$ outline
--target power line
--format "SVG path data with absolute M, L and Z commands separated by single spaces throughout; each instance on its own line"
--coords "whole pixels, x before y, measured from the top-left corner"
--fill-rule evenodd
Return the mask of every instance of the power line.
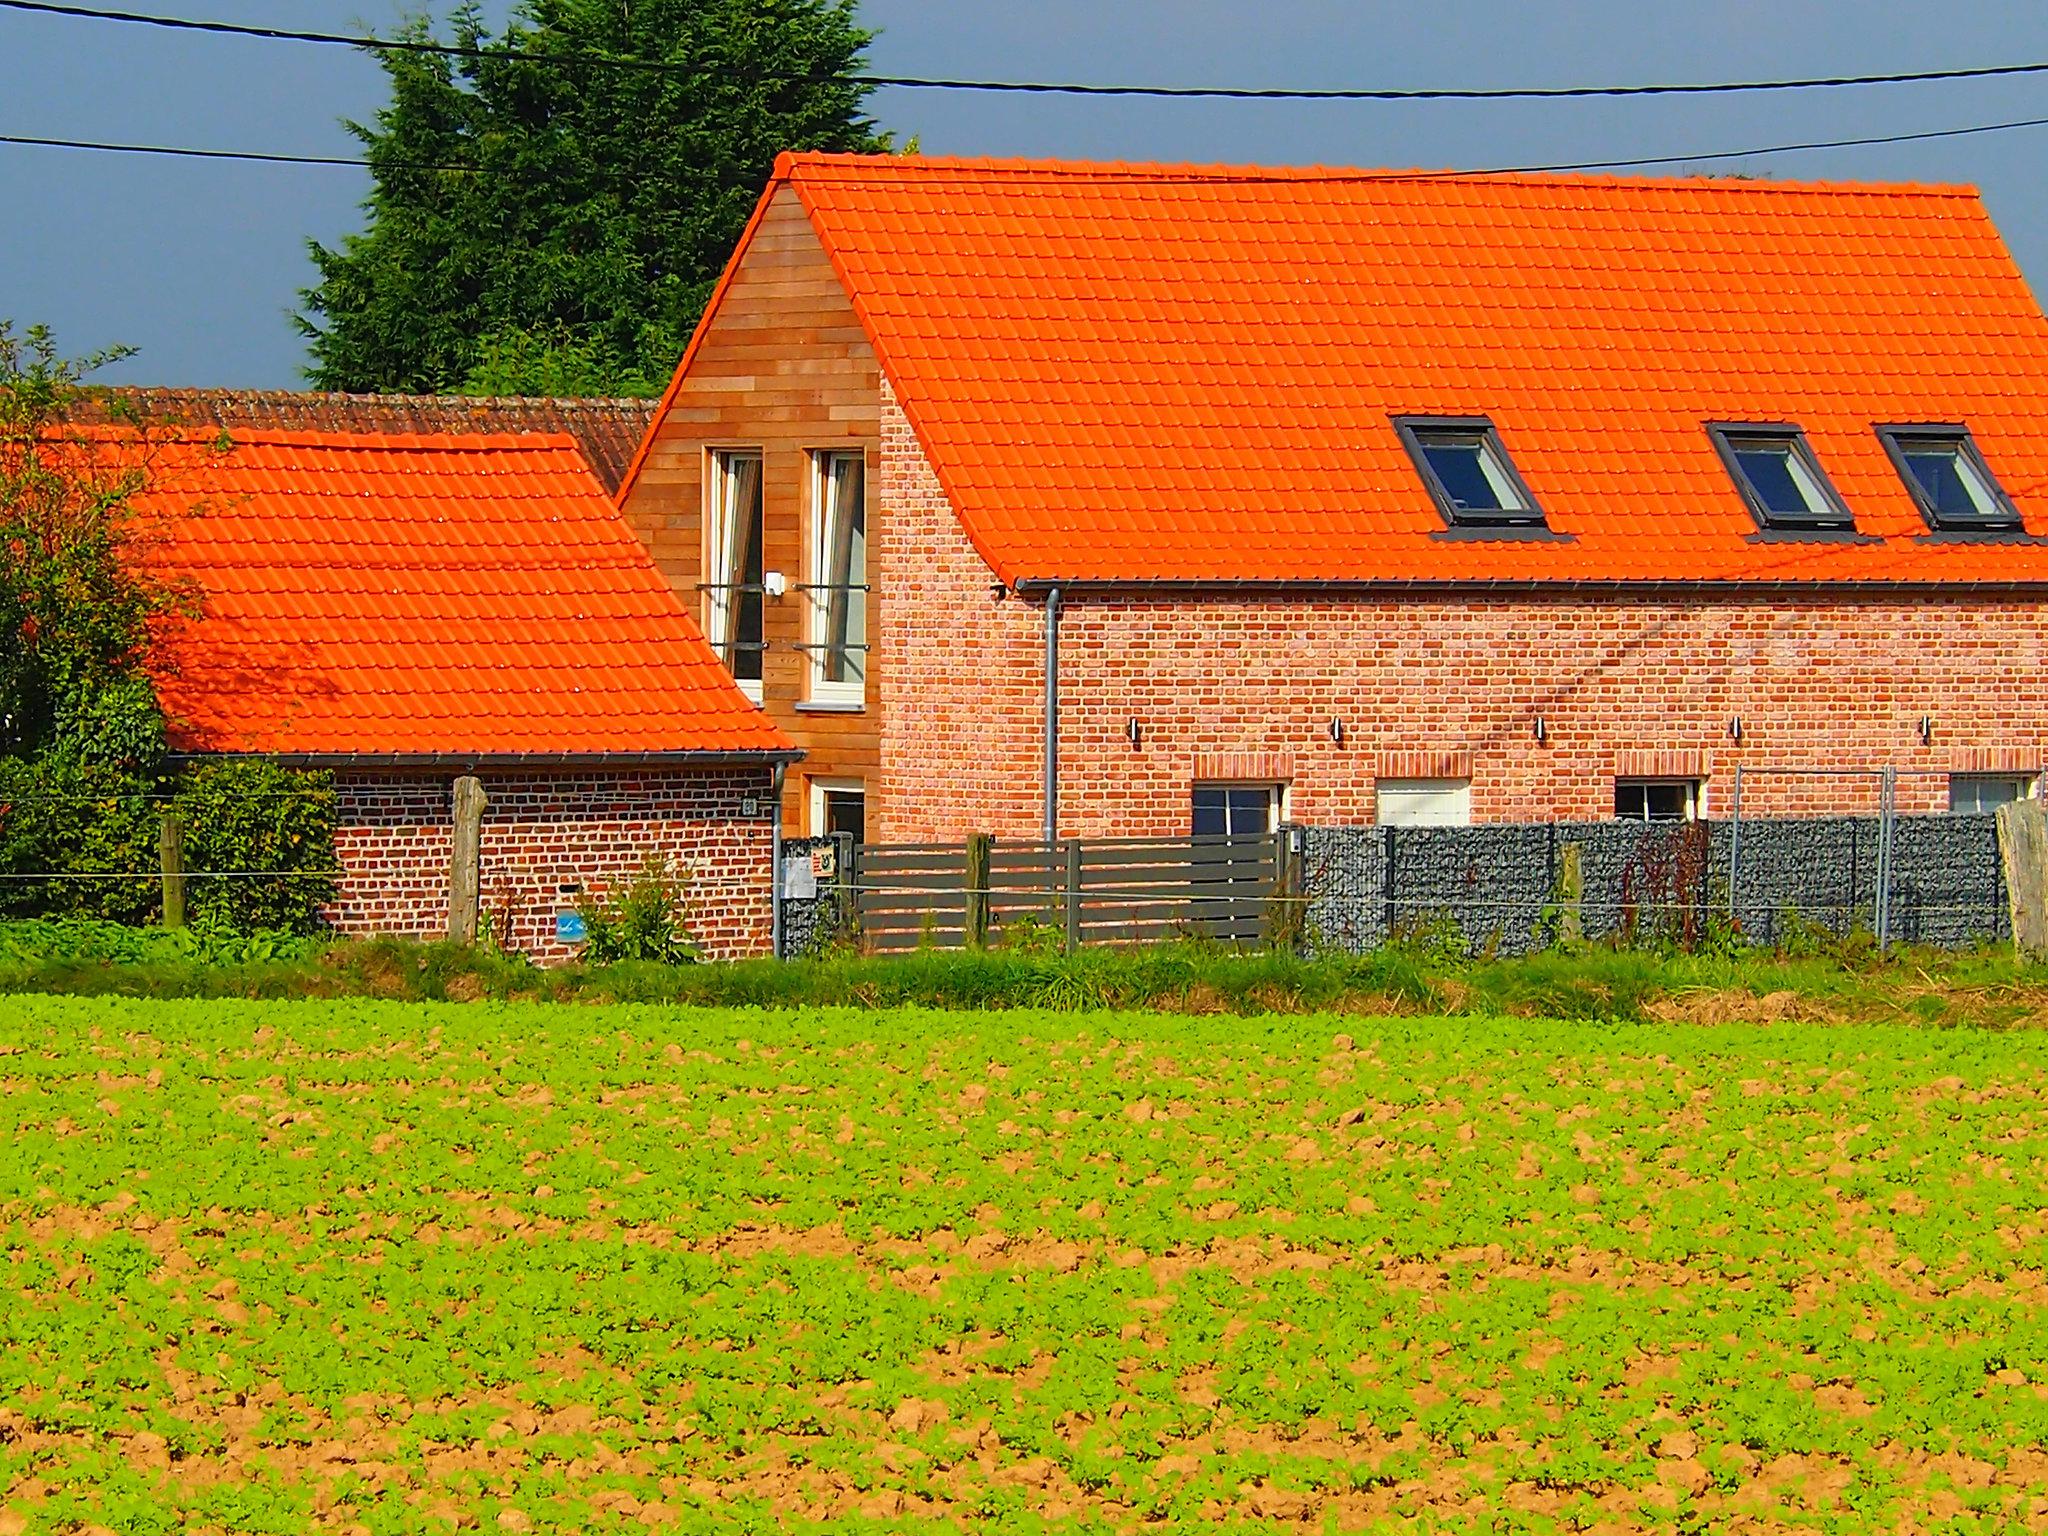
M 1654 156 L 1548 165 L 1530 165 L 1451 174 L 1478 175 L 1533 174 L 1555 172 L 1623 169 L 1701 160 L 1726 160 L 1825 149 L 1885 145 L 1946 139 L 1987 133 L 2048 126 L 2048 116 L 1943 129 L 1826 140 L 1814 140 L 1689 155 Z
M 1669 82 L 1615 85 L 1473 88 L 1286 88 L 1143 85 L 973 79 L 872 74 L 767 74 L 748 77 L 794 83 L 821 83 L 833 80 L 870 87 L 1083 96 L 1288 101 L 1421 101 L 1538 100 L 1772 92 L 1991 79 L 2048 73 L 2048 61 L 1918 71 L 1721 82 Z M 301 30 L 112 10 L 43 0 L 0 0 L 0 9 L 221 35 L 470 59 L 629 69 L 657 73 L 698 73 L 696 66 L 674 61 L 617 56 L 586 55 Z
M 1705 161 L 1740 159 L 1834 148 L 1863 147 L 1929 141 L 2048 126 L 2048 116 L 1931 130 L 1614 159 L 1496 166 L 1472 170 L 1277 172 L 1267 177 L 1251 172 L 1216 176 L 1216 181 L 1294 183 L 1366 183 L 1627 169 Z M 484 166 L 210 149 L 0 134 L 0 144 L 102 152 L 281 164 L 483 174 Z M 983 167 L 953 180 L 998 179 L 999 167 Z M 1152 174 L 1132 169 L 1106 173 L 1127 181 L 1145 181 Z M 849 168 L 840 173 L 850 179 L 859 179 L 860 171 Z M 1032 174 L 1021 167 L 1016 175 Z M 15 1 L 0 0 L 0 7 Z
M 0 144 L 157 156 L 297 165 L 367 168 L 374 163 L 360 158 L 198 148 L 193 147 L 76 140 L 61 138 L 0 134 Z M 475 173 L 478 167 L 402 161 L 375 162 L 377 168 Z

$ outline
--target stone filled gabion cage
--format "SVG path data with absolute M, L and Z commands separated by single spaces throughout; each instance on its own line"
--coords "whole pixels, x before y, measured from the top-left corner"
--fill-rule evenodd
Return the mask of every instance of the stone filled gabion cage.
M 1302 828 L 1302 877 L 1310 931 L 1320 942 L 1355 953 L 1403 939 L 1431 939 L 1486 953 L 1525 954 L 1565 937 L 1694 945 L 1713 933 L 1770 946 L 1813 932 L 1842 936 L 1864 931 L 1883 940 L 1951 948 L 2011 938 L 2010 917 L 1995 818 L 1932 815 L 1664 823 L 1594 822 L 1458 827 Z

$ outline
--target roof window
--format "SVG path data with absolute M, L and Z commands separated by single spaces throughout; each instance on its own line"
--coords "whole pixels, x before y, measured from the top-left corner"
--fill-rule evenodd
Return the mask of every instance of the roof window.
M 1876 429 L 1905 484 L 1934 530 L 2016 532 L 2023 528 L 2019 513 L 1997 484 L 1964 427 L 1949 425 L 1890 425 Z
M 1710 426 L 1710 432 L 1734 481 L 1763 529 L 1854 532 L 1854 518 L 1823 473 L 1800 429 L 1789 426 Z
M 1446 521 L 1454 527 L 1545 527 L 1544 514 L 1509 459 L 1497 431 L 1486 418 L 1396 418 L 1395 426 Z

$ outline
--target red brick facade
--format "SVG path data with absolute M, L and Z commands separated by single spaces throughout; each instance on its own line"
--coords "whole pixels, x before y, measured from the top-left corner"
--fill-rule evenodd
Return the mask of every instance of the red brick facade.
M 1973 592 L 1774 590 L 1648 596 L 1560 587 L 1554 595 L 1477 589 L 1451 596 L 1389 593 L 1069 594 L 1061 624 L 1061 835 L 1175 835 L 1189 831 L 1191 785 L 1200 778 L 1285 783 L 1289 818 L 1314 825 L 1372 822 L 1378 778 L 1469 777 L 1474 821 L 1581 819 L 1611 815 L 1615 777 L 1700 778 L 1709 815 L 1725 812 L 1736 764 L 1745 766 L 1744 812 L 1775 814 L 1875 809 L 1875 782 L 1755 771 L 1897 767 L 1901 812 L 1945 809 L 1948 772 L 2037 772 L 2048 757 L 2048 640 L 2037 601 Z M 995 576 L 967 539 L 904 415 L 884 383 L 877 583 L 885 593 L 881 839 L 954 839 L 971 831 L 1035 837 L 1041 820 L 1043 600 L 992 596 Z
M 568 959 L 575 951 L 555 940 L 555 914 L 576 901 L 566 884 L 600 896 L 622 887 L 655 858 L 686 881 L 689 931 L 708 959 L 765 953 L 769 946 L 772 815 L 770 770 L 765 767 L 479 772 L 489 799 L 482 822 L 479 901 L 495 940 L 541 961 Z M 327 920 L 343 933 L 443 937 L 447 930 L 453 774 L 350 772 L 339 774 L 336 846 L 343 879 Z

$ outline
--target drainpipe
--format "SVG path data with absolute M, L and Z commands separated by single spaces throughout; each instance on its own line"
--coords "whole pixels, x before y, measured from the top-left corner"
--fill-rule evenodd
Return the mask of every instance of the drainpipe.
M 1043 805 L 1043 840 L 1048 844 L 1056 843 L 1058 836 L 1058 634 L 1062 589 L 1055 584 L 1047 590 L 1045 606 L 1045 666 Z
M 781 847 L 783 839 L 783 798 L 786 764 L 777 761 L 771 769 L 772 808 L 771 813 L 772 837 L 771 860 L 771 953 L 778 961 L 784 957 L 783 866 Z

